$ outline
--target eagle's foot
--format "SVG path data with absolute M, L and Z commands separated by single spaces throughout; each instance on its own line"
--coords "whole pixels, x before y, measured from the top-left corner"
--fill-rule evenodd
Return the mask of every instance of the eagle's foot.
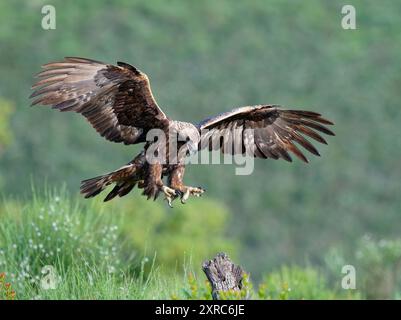
M 167 200 L 169 207 L 173 208 L 172 207 L 172 201 L 176 199 L 178 195 L 178 191 L 177 193 L 176 190 L 175 190 L 169 187 L 163 185 L 162 187 L 161 185 L 161 190 L 164 194 L 165 196 L 165 200 Z
M 183 204 L 187 203 L 186 202 L 189 198 L 189 196 L 193 196 L 200 197 L 206 190 L 200 187 L 195 187 L 185 186 L 180 190 L 181 198 L 181 203 Z

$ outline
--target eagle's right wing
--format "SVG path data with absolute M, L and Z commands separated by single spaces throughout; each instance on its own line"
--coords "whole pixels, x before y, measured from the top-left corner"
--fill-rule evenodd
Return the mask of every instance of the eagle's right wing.
M 288 161 L 293 161 L 289 153 L 291 152 L 303 161 L 308 162 L 302 151 L 294 144 L 296 143 L 315 155 L 319 155 L 317 149 L 302 135 L 305 135 L 321 143 L 327 144 L 325 140 L 316 131 L 331 135 L 335 134 L 324 125 L 333 125 L 332 122 L 322 117 L 319 113 L 299 110 L 287 110 L 274 105 L 259 105 L 257 106 L 251 106 L 241 107 L 204 120 L 198 124 L 198 128 L 201 134 L 201 141 L 199 145 L 200 150 L 209 147 L 209 150 L 216 150 L 220 149 L 223 153 L 234 154 L 245 154 L 259 158 L 270 158 L 277 159 L 281 158 Z
M 89 59 L 70 57 L 60 62 L 48 63 L 43 66 L 44 70 L 37 75 L 39 79 L 33 86 L 34 91 L 30 98 L 36 98 L 32 104 L 50 105 L 55 109 L 62 111 L 74 111 L 83 114 L 100 135 L 113 142 L 122 142 L 126 144 L 133 144 L 145 141 L 146 134 L 150 129 L 157 128 L 163 129 L 168 126 L 169 120 L 157 104 L 152 94 L 148 78 L 145 74 L 134 67 L 124 63 L 118 62 L 116 66 Z

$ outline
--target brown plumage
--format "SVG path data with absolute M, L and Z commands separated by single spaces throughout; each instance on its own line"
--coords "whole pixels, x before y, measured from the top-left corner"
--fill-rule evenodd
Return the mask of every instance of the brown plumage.
M 264 105 L 241 107 L 205 120 L 196 125 L 169 119 L 157 104 L 152 94 L 148 77 L 136 67 L 118 61 L 116 66 L 84 58 L 69 57 L 60 62 L 48 63 L 43 66 L 44 70 L 37 75 L 38 80 L 33 87 L 34 91 L 30 98 L 34 98 L 33 104 L 48 105 L 63 112 L 72 111 L 82 114 L 101 136 L 110 141 L 128 144 L 145 143 L 144 150 L 130 162 L 116 171 L 94 178 L 82 181 L 81 191 L 87 198 L 97 195 L 109 185 L 116 184 L 104 201 L 110 200 L 116 196 L 125 196 L 137 185 L 147 197 L 156 199 L 162 191 L 170 204 L 178 195 L 184 203 L 190 195 L 200 195 L 205 191 L 201 188 L 187 187 L 182 183 L 185 169 L 184 160 L 187 155 L 201 149 L 218 150 L 230 154 L 243 154 L 253 157 L 292 160 L 291 153 L 303 161 L 309 161 L 295 143 L 315 155 L 319 155 L 317 149 L 307 140 L 305 136 L 321 143 L 327 143 L 319 133 L 334 135 L 326 126 L 334 124 L 315 112 L 283 109 L 275 105 Z M 151 134 L 153 129 L 166 133 L 166 141 L 147 139 L 147 135 Z M 162 156 L 162 160 L 148 161 L 147 154 L 151 149 Z M 173 162 L 170 156 L 173 142 L 178 149 Z M 168 186 L 163 183 L 163 176 L 168 176 Z
M 328 144 L 317 132 L 311 130 L 313 129 L 329 135 L 334 135 L 334 133 L 321 124 L 332 125 L 332 122 L 324 118 L 319 114 L 314 112 L 293 110 L 284 110 L 274 105 L 261 105 L 255 106 L 241 107 L 233 110 L 205 120 L 199 124 L 200 130 L 207 129 L 209 131 L 201 136 L 201 147 L 208 146 L 210 150 L 221 149 L 223 153 L 228 153 L 232 154 L 245 153 L 254 157 L 263 158 L 283 159 L 291 163 L 292 159 L 288 152 L 289 151 L 306 163 L 308 161 L 304 155 L 296 146 L 293 142 L 296 142 L 310 152 L 318 156 L 321 156 L 314 146 L 300 134 L 301 133 L 312 138 L 321 143 Z M 221 142 L 213 144 L 211 138 L 215 139 L 217 135 L 224 135 L 224 131 L 231 132 L 232 129 L 237 129 L 241 139 L 225 139 L 229 144 L 235 142 L 241 142 L 241 145 L 226 145 Z M 248 143 L 253 140 L 252 144 Z

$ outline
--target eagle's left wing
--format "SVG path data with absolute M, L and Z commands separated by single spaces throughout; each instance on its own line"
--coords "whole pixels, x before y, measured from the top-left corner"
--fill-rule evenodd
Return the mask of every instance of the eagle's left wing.
M 216 150 L 220 149 L 223 153 L 234 154 L 246 154 L 254 157 L 263 158 L 283 159 L 288 161 L 292 161 L 289 151 L 305 162 L 309 162 L 302 152 L 293 142 L 297 143 L 313 154 L 320 155 L 316 149 L 303 135 L 305 135 L 321 143 L 327 144 L 325 140 L 316 131 L 331 135 L 335 134 L 324 125 L 332 125 L 332 122 L 324 118 L 318 113 L 308 111 L 294 110 L 286 110 L 274 105 L 259 105 L 253 106 L 241 107 L 225 113 L 204 120 L 197 125 L 201 133 L 201 141 L 199 145 L 199 149 L 209 148 L 209 150 Z

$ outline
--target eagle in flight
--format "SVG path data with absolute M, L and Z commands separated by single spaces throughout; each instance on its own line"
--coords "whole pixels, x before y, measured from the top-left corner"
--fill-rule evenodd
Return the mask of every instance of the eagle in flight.
M 49 63 L 42 66 L 44 70 L 37 74 L 38 81 L 31 88 L 35 90 L 29 98 L 34 98 L 32 105 L 48 105 L 63 112 L 72 111 L 82 114 L 102 137 L 113 142 L 123 143 L 127 145 L 144 143 L 144 149 L 129 163 L 114 171 L 97 177 L 82 181 L 80 191 L 87 198 L 95 196 L 112 184 L 116 184 L 103 201 L 110 200 L 117 196 L 121 197 L 127 194 L 137 185 L 147 197 L 156 199 L 162 192 L 170 205 L 178 196 L 184 204 L 190 196 L 200 196 L 205 190 L 199 187 L 186 186 L 183 182 L 186 157 L 202 149 L 219 150 L 224 153 L 234 155 L 239 154 L 256 158 L 282 159 L 291 162 L 290 152 L 303 161 L 309 162 L 295 142 L 316 156 L 320 154 L 304 135 L 321 143 L 327 144 L 325 140 L 318 132 L 330 135 L 335 134 L 325 126 L 334 124 L 316 112 L 284 109 L 276 105 L 261 105 L 240 107 L 194 124 L 170 119 L 158 105 L 153 97 L 148 76 L 135 67 L 123 62 L 112 65 L 89 59 L 74 57 L 66 57 L 63 61 Z M 148 134 L 154 129 L 165 134 L 165 139 L 147 139 Z M 170 141 L 176 139 L 176 155 L 173 160 L 166 155 L 170 153 Z M 157 157 L 150 162 L 147 154 L 149 149 Z

